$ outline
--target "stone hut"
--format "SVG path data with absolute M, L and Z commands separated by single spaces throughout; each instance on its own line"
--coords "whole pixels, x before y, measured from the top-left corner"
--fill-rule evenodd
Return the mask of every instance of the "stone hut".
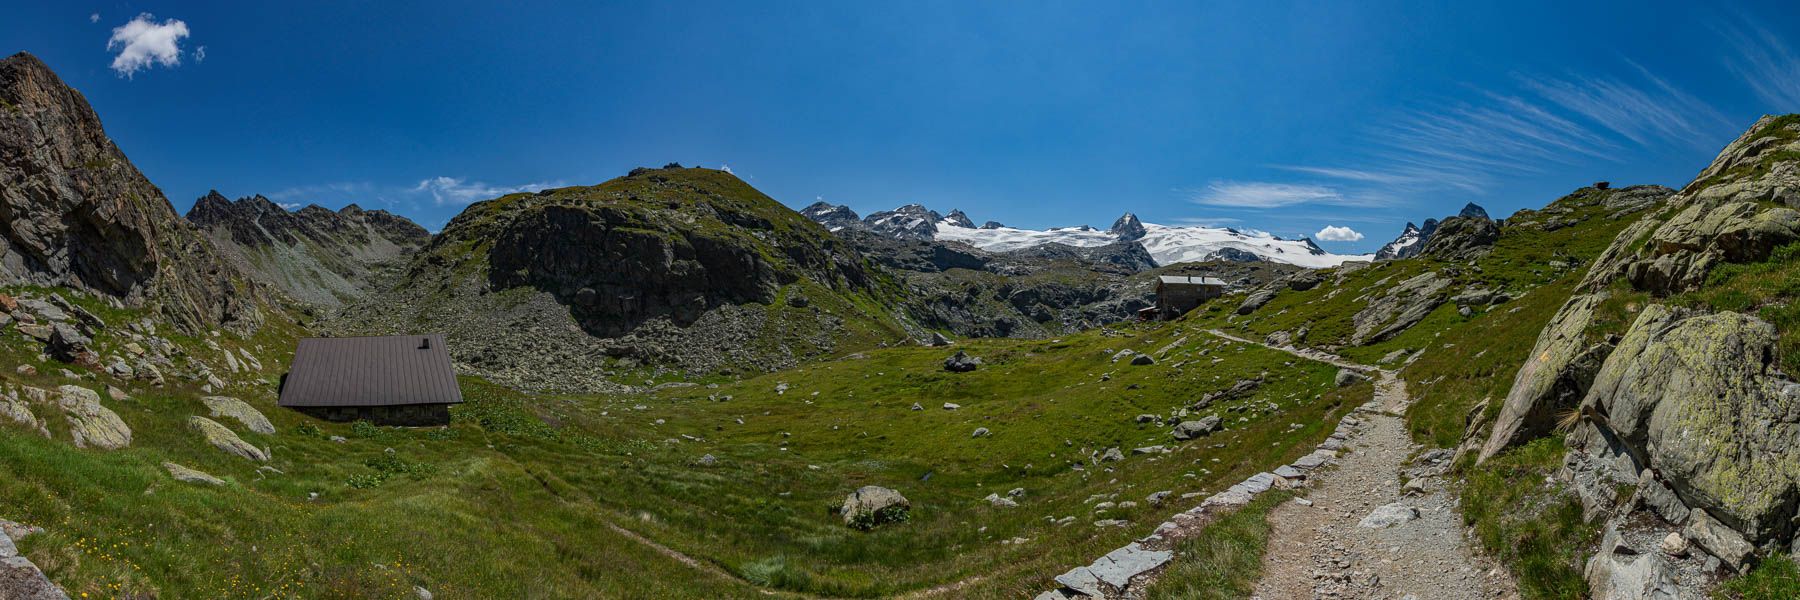
M 1226 283 L 1222 280 L 1214 277 L 1165 275 L 1159 277 L 1155 289 L 1155 306 L 1157 316 L 1164 320 L 1174 320 L 1207 300 L 1220 297 L 1224 294 Z
M 279 404 L 320 419 L 343 422 L 366 420 L 378 425 L 419 426 L 445 425 L 450 421 L 448 406 L 463 401 L 443 334 L 426 334 L 420 335 L 334 338 L 306 338 L 299 341 L 289 373 L 282 380 Z

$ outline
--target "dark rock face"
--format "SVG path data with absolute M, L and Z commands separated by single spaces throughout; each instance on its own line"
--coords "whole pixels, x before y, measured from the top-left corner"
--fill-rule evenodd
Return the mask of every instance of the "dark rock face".
M 205 237 L 182 221 L 158 188 L 151 184 L 107 137 L 96 114 L 79 93 L 68 87 L 37 57 L 21 53 L 0 61 L 0 176 L 0 279 L 17 284 L 70 287 L 117 299 L 131 305 L 156 305 L 175 324 L 189 330 L 221 325 L 238 330 L 251 330 L 261 321 L 256 290 L 243 285 Z
M 1133 272 L 1157 268 L 1154 257 L 1137 241 L 1115 243 L 1102 246 L 1080 247 L 1057 243 L 1049 243 L 1004 253 L 1017 256 L 1054 259 L 1075 259 L 1098 262 L 1122 266 Z
M 910 204 L 894 210 L 877 212 L 868 216 L 863 222 L 869 229 L 878 233 L 901 239 L 920 239 L 927 240 L 935 238 L 937 232 L 936 223 L 944 219 L 941 215 L 919 204 Z
M 1444 219 L 1421 250 L 1420 255 L 1451 261 L 1463 261 L 1475 259 L 1490 251 L 1499 238 L 1499 227 L 1495 222 L 1484 217 L 1459 217 Z
M 944 220 L 954 225 L 967 228 L 974 228 L 975 226 L 971 219 L 964 212 L 959 209 L 954 209 L 944 217 Z
M 1488 213 L 1481 207 L 1473 203 L 1467 203 L 1459 212 L 1457 217 L 1468 218 L 1490 219 Z
M 1123 240 L 1130 241 L 1141 239 L 1147 234 L 1146 229 L 1134 214 L 1127 212 L 1114 222 L 1109 231 Z
M 366 295 L 370 275 L 389 262 L 399 260 L 430 241 L 431 233 L 409 220 L 382 210 L 365 210 L 354 204 L 335 212 L 313 204 L 292 213 L 260 195 L 231 202 L 215 190 L 195 202 L 186 219 L 208 233 L 239 269 L 280 289 L 297 300 L 332 306 Z
M 1003 228 L 1006 226 L 996 221 L 990 220 L 983 223 L 978 229 L 991 230 Z
M 1242 249 L 1227 247 L 1218 250 L 1208 254 L 1203 260 L 1208 261 L 1251 262 L 1261 261 L 1261 257 Z
M 812 204 L 801 210 L 801 214 L 835 232 L 847 229 L 855 230 L 866 229 L 866 225 L 858 215 L 847 206 L 829 204 L 821 201 Z
M 1385 245 L 1376 253 L 1375 260 L 1390 260 L 1415 257 L 1420 253 L 1438 226 L 1438 221 L 1434 219 L 1426 219 L 1422 228 L 1408 221 L 1402 234 L 1394 240 Z
M 946 371 L 955 372 L 968 372 L 976 370 L 981 363 L 980 359 L 968 355 L 962 351 L 958 351 L 956 354 L 946 359 L 944 363 L 944 367 Z

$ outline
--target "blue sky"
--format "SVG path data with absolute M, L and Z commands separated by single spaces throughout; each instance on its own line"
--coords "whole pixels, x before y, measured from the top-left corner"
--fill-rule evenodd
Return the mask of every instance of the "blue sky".
M 1152 223 L 1229 225 L 1296 237 L 1343 226 L 1365 237 L 1321 244 L 1336 252 L 1368 252 L 1398 234 L 1404 222 L 1446 216 L 1472 200 L 1498 216 L 1539 206 L 1588 182 L 1683 184 L 1762 113 L 1800 112 L 1800 12 L 1787 2 L 1751 3 L 1193 3 L 535 3 L 530 7 L 460 3 L 85 3 L 27 2 L 10 8 L 0 38 L 43 59 L 95 106 L 112 137 L 182 212 L 211 188 L 234 198 L 261 193 L 284 203 L 387 208 L 436 229 L 471 202 L 516 189 L 600 183 L 643 164 L 725 165 L 761 190 L 796 209 L 819 198 L 867 213 L 913 202 L 1030 228 L 1109 223 L 1127 209 Z

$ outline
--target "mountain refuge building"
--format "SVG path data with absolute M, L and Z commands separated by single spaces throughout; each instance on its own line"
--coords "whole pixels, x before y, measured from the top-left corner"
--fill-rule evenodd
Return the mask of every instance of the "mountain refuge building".
M 1204 301 L 1222 296 L 1227 284 L 1219 278 L 1198 276 L 1163 275 L 1158 278 L 1155 288 L 1155 303 L 1153 316 L 1165 320 L 1172 320 L 1195 308 Z
M 450 419 L 448 407 L 463 401 L 443 334 L 330 338 L 306 338 L 299 340 L 289 372 L 282 380 L 279 405 L 321 419 L 340 422 L 369 421 L 378 425 L 417 426 L 446 425 Z

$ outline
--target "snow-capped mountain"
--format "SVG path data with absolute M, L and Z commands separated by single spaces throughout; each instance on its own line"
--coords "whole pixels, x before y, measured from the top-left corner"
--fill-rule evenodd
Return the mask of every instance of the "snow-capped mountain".
M 1132 213 L 1123 214 L 1108 231 L 1085 226 L 1035 230 L 1012 228 L 991 220 L 978 227 L 960 209 L 943 216 L 917 203 L 872 214 L 857 224 L 854 213 L 846 207 L 816 203 L 801 212 L 831 229 L 860 228 L 895 238 L 962 242 L 992 252 L 1024 251 L 1048 244 L 1061 244 L 1082 249 L 1136 241 L 1161 265 L 1212 260 L 1267 260 L 1314 268 L 1332 267 L 1349 260 L 1371 260 L 1373 255 L 1344 255 L 1328 253 L 1307 238 L 1287 240 L 1265 234 L 1230 229 L 1193 226 L 1168 226 L 1142 222 Z
M 1435 230 L 1439 221 L 1435 219 L 1426 219 L 1422 228 L 1408 221 L 1402 234 L 1394 240 L 1383 246 L 1375 255 L 1375 260 L 1387 260 L 1409 258 L 1418 255 L 1431 235 Z

